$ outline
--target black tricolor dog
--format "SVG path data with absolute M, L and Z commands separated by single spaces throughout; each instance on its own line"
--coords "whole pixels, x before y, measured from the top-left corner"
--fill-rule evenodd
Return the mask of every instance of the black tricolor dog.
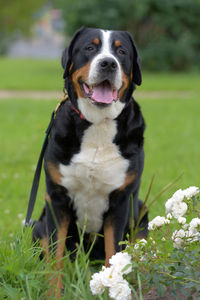
M 74 36 L 68 48 L 63 51 L 62 64 L 64 71 L 65 87 L 69 96 L 69 100 L 59 107 L 51 133 L 45 155 L 46 192 L 46 204 L 39 220 L 35 225 L 33 234 L 34 240 L 40 239 L 43 246 L 53 241 L 59 241 L 54 249 L 56 258 L 60 259 L 64 253 L 65 246 L 70 250 L 74 250 L 79 239 L 76 222 L 82 228 L 86 219 L 85 245 L 88 244 L 89 234 L 94 232 L 103 234 L 105 239 L 98 237 L 91 254 L 92 258 L 105 259 L 105 264 L 109 266 L 109 259 L 115 252 L 120 250 L 118 243 L 124 238 L 129 231 L 130 219 L 130 199 L 132 194 L 134 201 L 134 218 L 136 223 L 142 204 L 138 196 L 144 161 L 143 141 L 144 121 L 138 104 L 133 100 L 132 95 L 136 85 L 140 85 L 142 81 L 138 54 L 132 38 L 129 33 L 121 31 L 107 31 L 99 29 L 81 28 Z M 148 218 L 146 213 L 141 222 L 143 236 L 147 235 Z M 55 284 L 62 287 L 60 277 Z M 63 264 L 59 262 L 56 267 L 61 268 Z

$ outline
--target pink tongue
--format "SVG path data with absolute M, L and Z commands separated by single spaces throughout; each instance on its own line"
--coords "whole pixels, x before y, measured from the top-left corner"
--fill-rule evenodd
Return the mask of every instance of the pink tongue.
M 109 104 L 112 103 L 113 100 L 115 100 L 115 91 L 113 91 L 109 83 L 107 82 L 102 82 L 102 83 L 94 87 L 93 88 L 93 92 L 91 96 L 92 99 L 97 102 Z

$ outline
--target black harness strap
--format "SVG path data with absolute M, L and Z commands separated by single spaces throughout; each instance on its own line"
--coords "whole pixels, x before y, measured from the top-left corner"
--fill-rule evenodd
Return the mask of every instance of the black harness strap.
M 56 113 L 61 104 L 63 104 L 68 98 L 67 94 L 65 93 L 63 98 L 56 108 L 52 113 L 50 122 L 47 129 L 45 133 L 45 137 L 41 151 L 38 161 L 34 176 L 34 177 L 30 194 L 29 201 L 26 218 L 25 222 L 25 226 L 32 225 L 31 218 L 34 207 L 37 195 L 37 193 L 39 185 L 40 178 L 42 165 L 45 152 L 47 146 L 50 133 L 54 123 Z

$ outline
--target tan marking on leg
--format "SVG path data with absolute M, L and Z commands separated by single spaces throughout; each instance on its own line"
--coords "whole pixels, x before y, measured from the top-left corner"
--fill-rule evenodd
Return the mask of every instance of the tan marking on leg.
M 95 45 L 99 45 L 100 41 L 99 42 L 99 37 L 98 39 L 97 37 L 93 39 L 93 42 Z
M 42 252 L 43 256 L 46 256 L 46 260 L 49 261 L 49 248 L 48 241 L 47 237 L 43 237 L 40 242 L 41 244 L 41 248 L 43 249 Z
M 45 197 L 45 201 L 49 203 L 51 203 L 51 199 L 48 193 L 46 191 Z
M 116 253 L 115 249 L 114 236 L 114 230 L 113 226 L 110 222 L 106 222 L 104 225 L 104 239 L 105 257 L 105 265 L 107 268 L 110 264 L 109 263 L 109 259 Z
M 136 174 L 134 173 L 127 173 L 126 176 L 125 180 L 123 184 L 119 189 L 119 191 L 123 191 L 126 187 L 136 179 Z
M 74 87 L 74 88 L 76 92 L 78 97 L 84 97 L 83 93 L 81 89 L 79 81 L 82 80 L 84 82 L 88 82 L 89 73 L 90 67 L 90 62 L 86 64 L 86 65 L 79 69 L 75 71 L 72 75 L 72 80 Z
M 62 273 L 61 273 L 63 266 L 63 258 L 65 246 L 66 239 L 68 231 L 69 223 L 70 221 L 68 217 L 61 222 L 60 227 L 57 233 L 57 240 L 55 256 L 55 263 L 53 269 L 53 275 L 50 275 L 50 285 L 51 287 L 47 295 L 47 297 L 53 297 L 56 299 L 61 297 L 62 295 L 63 284 L 62 281 Z
M 64 252 L 66 239 L 68 231 L 69 223 L 69 218 L 68 218 L 63 221 L 62 222 L 58 231 L 57 236 L 57 247 L 55 257 L 57 261 L 58 259 L 57 268 L 62 268 L 62 259 Z
M 122 71 L 122 83 L 123 83 L 122 87 L 119 92 L 119 99 L 122 99 L 123 96 L 125 91 L 126 90 L 128 86 L 130 81 L 129 77 L 125 74 L 123 70 Z
M 50 176 L 54 183 L 59 184 L 60 186 L 61 182 L 61 178 L 62 176 L 59 170 L 58 166 L 54 165 L 52 162 L 48 162 L 47 165 L 47 169 Z

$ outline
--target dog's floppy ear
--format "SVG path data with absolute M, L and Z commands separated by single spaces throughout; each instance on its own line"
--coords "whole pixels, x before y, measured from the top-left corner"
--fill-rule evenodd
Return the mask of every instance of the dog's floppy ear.
M 62 54 L 61 63 L 64 70 L 63 78 L 65 79 L 69 74 L 69 69 L 71 65 L 72 61 L 72 52 L 74 44 L 79 35 L 85 30 L 85 27 L 81 27 L 78 31 L 76 31 L 72 38 L 72 39 L 68 47 L 65 48 Z
M 132 69 L 133 77 L 132 79 L 135 84 L 140 85 L 141 85 L 142 81 L 141 69 L 140 64 L 140 58 L 133 39 L 130 33 L 128 32 L 126 32 L 132 45 L 133 51 L 133 67 Z

